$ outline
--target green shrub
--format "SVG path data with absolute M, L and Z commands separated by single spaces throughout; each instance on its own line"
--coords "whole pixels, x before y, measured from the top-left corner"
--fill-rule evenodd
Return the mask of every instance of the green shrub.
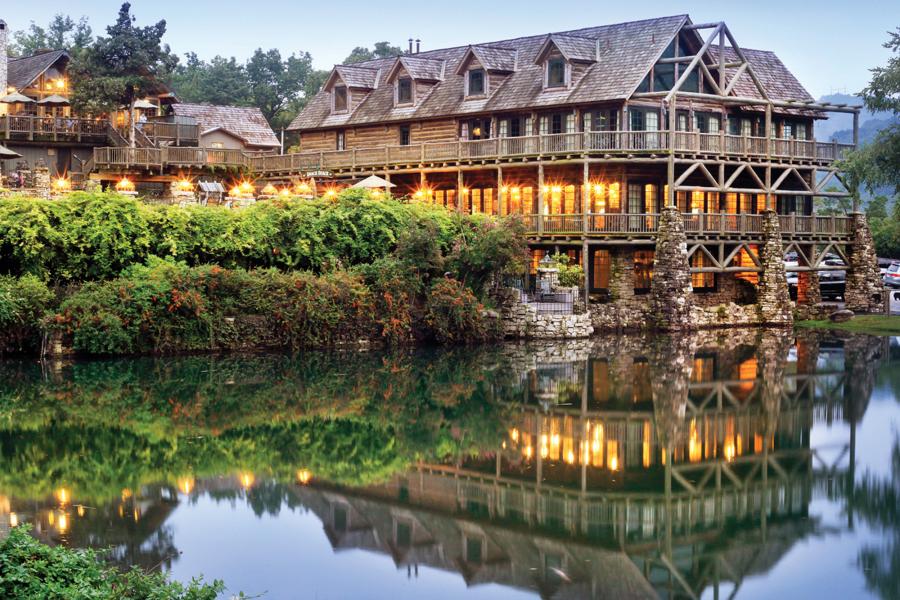
M 557 253 L 550 256 L 559 270 L 558 277 L 558 282 L 561 287 L 579 287 L 584 285 L 585 275 L 582 266 L 575 264 L 570 264 L 570 258 L 567 254 Z
M 461 282 L 454 279 L 445 278 L 436 281 L 429 292 L 425 308 L 425 321 L 436 341 L 443 343 L 468 343 L 497 339 L 501 336 L 498 320 L 487 316 L 484 307 L 478 300 L 470 289 Z
M 54 301 L 54 295 L 40 279 L 30 274 L 19 278 L 0 276 L 0 355 L 7 353 L 33 352 L 38 349 L 40 320 L 44 312 L 50 309 Z
M 481 296 L 491 283 L 495 283 L 499 276 L 522 273 L 528 260 L 528 251 L 524 233 L 524 225 L 520 218 L 508 217 L 498 221 L 490 218 L 473 218 L 467 220 L 447 260 L 449 270 L 454 276 Z
M 7 599 L 62 598 L 77 600 L 140 600 L 152 598 L 171 600 L 215 600 L 224 590 L 224 584 L 218 580 L 206 585 L 198 578 L 185 586 L 176 582 L 169 582 L 162 573 L 145 573 L 138 568 L 122 573 L 113 567 L 103 565 L 97 554 L 89 550 L 72 550 L 61 546 L 49 547 L 29 535 L 27 526 L 21 526 L 11 530 L 9 537 L 0 546 L 0 597 Z

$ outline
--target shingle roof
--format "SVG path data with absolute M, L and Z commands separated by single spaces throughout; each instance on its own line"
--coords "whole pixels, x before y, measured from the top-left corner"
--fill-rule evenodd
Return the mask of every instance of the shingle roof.
M 689 19 L 687 15 L 672 16 L 576 30 L 424 52 L 408 58 L 446 60 L 445 77 L 415 107 L 395 107 L 391 86 L 376 86 L 351 114 L 332 115 L 330 98 L 324 91 L 316 95 L 290 125 L 290 130 L 299 130 L 372 124 L 392 121 L 449 117 L 488 112 L 520 110 L 621 100 L 629 98 L 672 39 Z M 804 99 L 810 96 L 772 52 L 746 50 L 747 57 L 767 88 L 771 85 L 770 97 L 781 99 Z M 464 98 L 464 77 L 460 76 L 462 62 L 473 53 L 484 62 L 494 61 L 508 69 L 510 57 L 516 56 L 515 68 L 498 87 L 492 87 L 489 98 L 469 99 Z M 543 66 L 534 63 L 540 51 L 551 41 L 572 59 L 589 62 L 574 78 L 570 88 L 543 89 Z M 381 72 L 379 78 L 383 79 L 397 58 L 370 60 L 358 66 Z M 744 73 L 735 88 L 735 93 L 757 95 L 749 76 Z
M 476 58 L 483 68 L 490 71 L 511 72 L 515 71 L 517 67 L 518 50 L 514 48 L 505 48 L 496 46 L 484 45 L 474 45 L 469 47 L 468 51 Z M 461 65 L 466 61 L 468 54 L 461 60 Z
M 784 101 L 790 100 L 809 101 L 815 101 L 809 93 L 774 53 L 770 51 L 741 48 L 770 99 Z M 747 98 L 763 98 L 749 74 L 745 72 L 740 77 L 734 86 L 733 91 L 734 95 Z M 739 60 L 738 54 L 729 46 L 724 49 L 726 62 L 731 62 Z M 812 115 L 821 115 L 820 111 L 796 111 L 792 109 L 779 109 L 779 112 L 801 112 Z M 737 69 L 726 69 L 726 78 L 730 81 Z M 716 46 L 709 49 L 711 56 L 717 58 L 718 54 Z M 748 107 L 748 109 L 763 110 L 762 106 Z
M 53 50 L 26 57 L 16 58 L 10 58 L 8 61 L 8 85 L 19 90 L 26 88 L 44 72 L 48 69 L 61 58 L 69 58 L 68 52 L 61 50 Z
M 574 61 L 592 62 L 596 60 L 597 54 L 597 39 L 579 36 L 556 34 L 550 34 L 546 39 L 544 46 L 555 45 L 567 60 Z
M 439 59 L 417 56 L 402 56 L 397 58 L 398 64 L 402 64 L 412 78 L 417 80 L 434 81 L 439 81 L 443 79 L 445 63 L 444 59 Z
M 348 87 L 367 89 L 374 89 L 377 85 L 379 70 L 376 68 L 372 68 L 356 65 L 335 65 L 334 70 Z
M 352 114 L 330 115 L 331 101 L 324 91 L 317 94 L 291 124 L 291 130 L 376 123 L 387 121 L 432 118 L 498 110 L 509 110 L 586 101 L 597 102 L 624 98 L 628 96 L 687 18 L 686 14 L 627 23 L 594 27 L 559 33 L 554 35 L 600 40 L 599 59 L 572 88 L 559 91 L 542 89 L 542 67 L 532 62 L 548 38 L 546 34 L 493 42 L 477 46 L 504 49 L 518 53 L 518 67 L 486 100 L 464 100 L 464 78 L 454 74 L 471 47 L 465 46 L 422 52 L 417 58 L 442 59 L 446 61 L 445 77 L 422 102 L 413 107 L 396 108 L 393 104 L 393 90 L 388 86 L 377 86 Z M 381 71 L 380 77 L 385 77 L 396 58 L 369 60 L 357 66 Z
M 243 140 L 249 145 L 255 146 L 276 147 L 280 146 L 280 142 L 258 107 L 251 107 L 215 106 L 203 104 L 177 103 L 172 106 L 176 116 L 193 117 L 198 123 L 202 132 L 217 129 L 222 129 Z

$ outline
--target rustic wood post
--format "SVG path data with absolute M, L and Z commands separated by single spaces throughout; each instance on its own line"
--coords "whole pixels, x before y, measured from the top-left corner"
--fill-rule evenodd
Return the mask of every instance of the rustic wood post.
M 581 207 L 582 209 L 582 233 L 586 235 L 589 230 L 589 208 L 591 193 L 589 175 L 589 163 L 585 158 L 583 165 L 583 187 Z
M 464 193 L 464 177 L 462 169 L 458 169 L 457 176 L 457 196 L 456 209 L 458 213 L 462 212 L 463 199 Z
M 538 168 L 538 193 L 537 197 L 538 201 L 538 233 L 543 234 L 544 222 L 544 172 L 543 163 L 539 163 Z
M 498 165 L 497 170 L 497 193 L 493 201 L 494 213 L 495 216 L 500 216 L 500 212 L 502 205 L 502 194 L 504 194 L 503 187 L 503 170 L 501 165 Z M 507 199 L 507 213 L 508 211 L 508 197 Z

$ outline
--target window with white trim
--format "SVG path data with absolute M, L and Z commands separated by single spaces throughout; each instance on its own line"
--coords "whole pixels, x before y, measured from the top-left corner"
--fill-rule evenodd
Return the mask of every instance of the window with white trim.
M 484 69 L 472 69 L 467 72 L 468 79 L 467 92 L 467 96 L 478 96 L 485 95 L 487 88 L 486 75 Z
M 413 80 L 409 77 L 400 77 L 397 82 L 397 104 L 409 104 L 413 103 Z
M 559 87 L 566 87 L 567 83 L 566 76 L 567 67 L 565 59 L 561 57 L 555 57 L 549 59 L 546 64 L 546 87 L 550 88 Z
M 348 95 L 346 86 L 341 85 L 339 86 L 335 86 L 333 90 L 333 99 L 334 103 L 333 107 L 333 111 L 337 113 L 342 112 L 346 112 L 348 109 Z

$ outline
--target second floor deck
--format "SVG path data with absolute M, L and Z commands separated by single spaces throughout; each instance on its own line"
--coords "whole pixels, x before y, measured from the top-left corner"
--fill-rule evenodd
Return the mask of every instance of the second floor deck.
M 779 162 L 825 165 L 845 157 L 853 145 L 811 140 L 781 139 L 679 131 L 672 135 L 666 131 L 645 132 L 609 131 L 498 138 L 482 140 L 441 142 L 314 152 L 300 152 L 281 155 L 196 149 L 189 153 L 168 153 L 166 148 L 149 148 L 147 152 L 132 153 L 123 149 L 97 148 L 94 161 L 100 166 L 134 168 L 147 167 L 224 165 L 245 168 L 261 176 L 288 176 L 323 170 L 342 172 L 370 171 L 435 164 L 443 165 L 543 160 L 548 161 L 577 157 L 652 157 L 672 152 L 683 155 L 740 160 L 775 160 Z

